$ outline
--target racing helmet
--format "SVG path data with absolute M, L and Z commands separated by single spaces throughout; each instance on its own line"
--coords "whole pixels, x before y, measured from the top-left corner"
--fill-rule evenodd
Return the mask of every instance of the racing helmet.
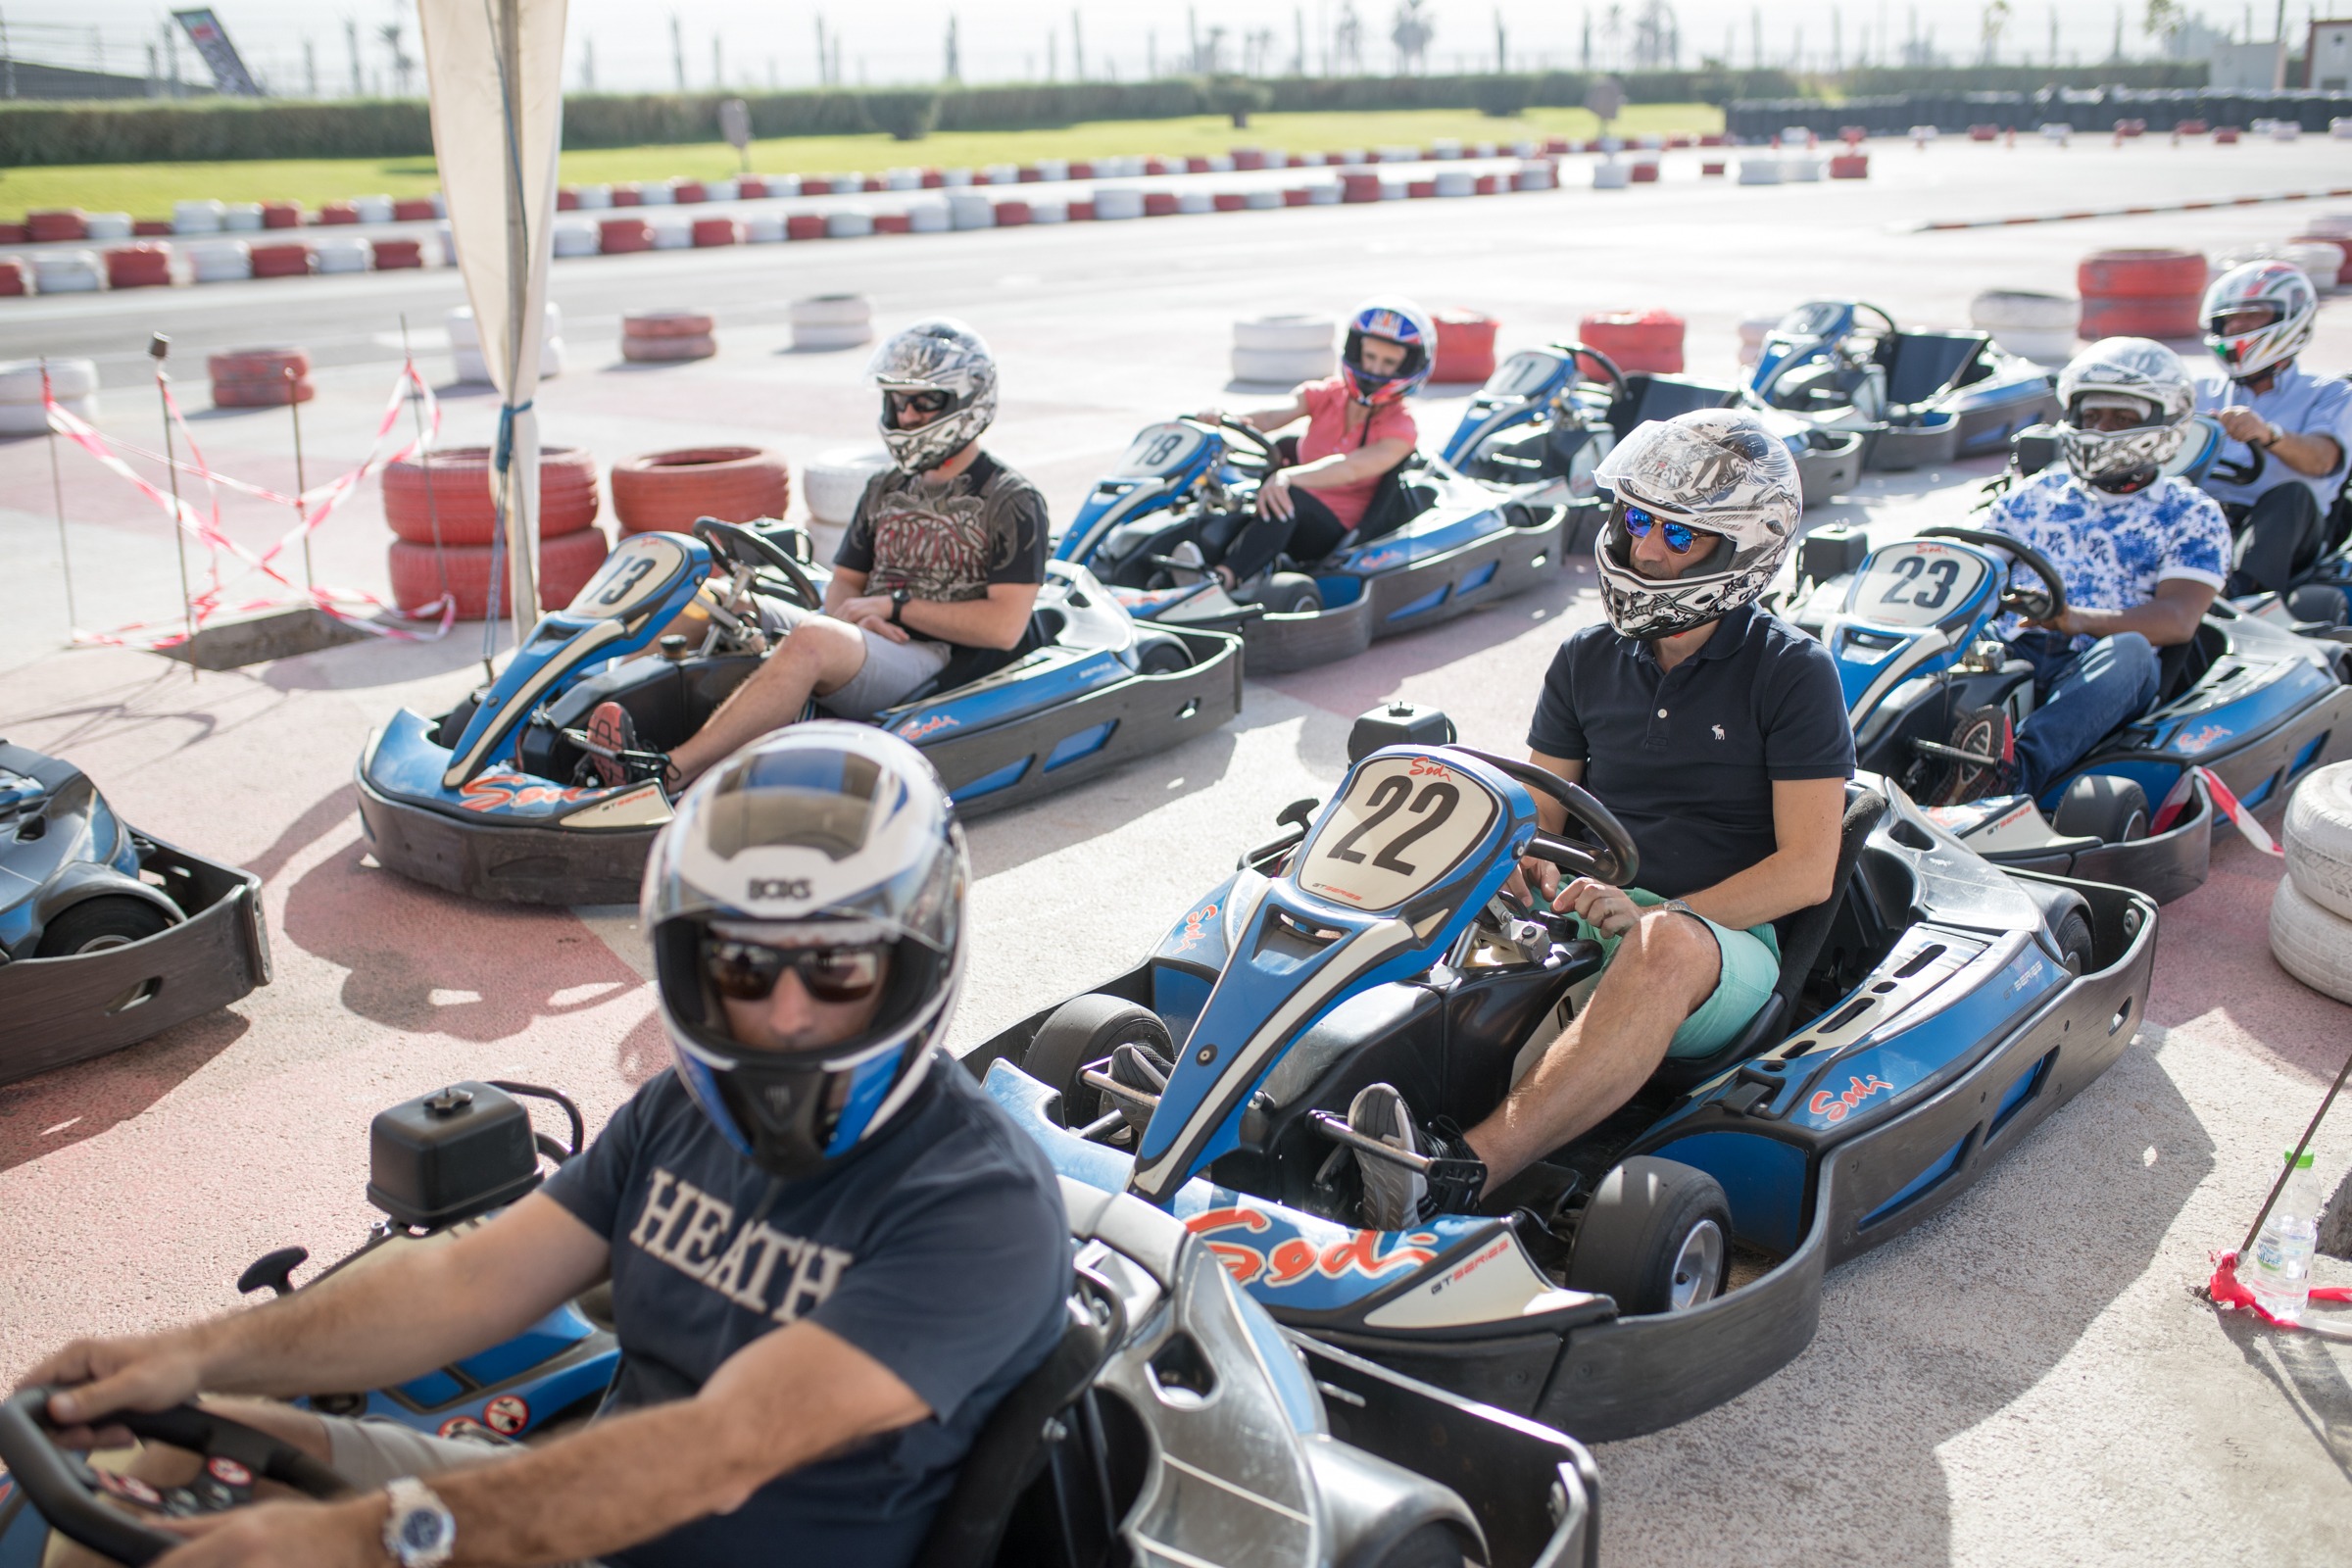
M 1367 408 L 1396 402 L 1426 381 L 1434 366 L 1436 332 L 1433 320 L 1419 305 L 1401 297 L 1371 300 L 1358 307 L 1349 318 L 1339 370 L 1353 400 Z M 1404 362 L 1396 372 L 1383 376 L 1364 368 L 1362 350 L 1367 336 L 1396 342 L 1404 349 Z
M 991 425 L 997 409 L 998 375 L 992 353 L 980 335 L 968 325 L 947 317 L 920 320 L 887 339 L 870 359 L 865 374 L 882 392 L 878 431 L 900 469 L 916 474 L 938 466 L 977 438 Z M 945 403 L 928 421 L 910 428 L 901 428 L 895 410 L 900 398 L 925 396 Z
M 2134 492 L 2154 482 L 2162 467 L 2183 445 L 2194 403 L 2194 386 L 2179 356 L 2160 342 L 2140 337 L 2108 337 L 2092 343 L 2066 366 L 2058 377 L 2057 391 L 2063 413 L 2056 434 L 2069 468 L 2080 481 L 2118 494 Z M 2137 422 L 2124 429 L 2098 430 L 2085 427 L 2083 416 L 2093 410 L 2118 408 L 2132 412 Z
M 907 1102 L 944 1038 L 960 982 L 967 861 L 963 836 L 934 769 L 909 743 L 866 725 L 821 720 L 797 723 L 735 754 L 687 790 L 652 852 L 642 887 L 641 917 L 653 949 L 661 1013 L 671 1043 L 673 1070 L 701 1109 L 736 1151 L 779 1178 L 810 1177 L 853 1155 Z M 818 1004 L 880 998 L 864 1025 L 843 1040 L 757 1045 L 736 1038 L 725 1001 L 766 1003 L 788 967 Z
M 1755 600 L 1770 582 L 1788 549 L 1802 509 L 1801 483 L 1787 445 L 1745 411 L 1710 408 L 1638 425 L 1594 469 L 1595 483 L 1613 493 L 1613 505 L 1594 551 L 1607 618 L 1619 634 L 1647 641 L 1704 624 Z M 1709 555 L 1670 581 L 1643 576 L 1633 564 L 1629 509 L 1698 530 L 1714 539 Z
M 2200 309 L 2206 346 L 2220 361 L 2232 380 L 2248 381 L 2292 360 L 2310 342 L 2316 318 L 2317 293 L 2308 275 L 2287 261 L 2252 261 L 2219 276 L 2207 288 Z M 2267 319 L 2250 330 L 2226 334 L 2219 328 L 2222 317 L 2244 311 L 2262 312 Z

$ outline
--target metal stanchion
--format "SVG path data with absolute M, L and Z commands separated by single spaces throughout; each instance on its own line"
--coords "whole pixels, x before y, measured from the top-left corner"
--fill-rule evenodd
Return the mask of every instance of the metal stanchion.
M 170 338 L 164 333 L 153 333 L 148 350 L 155 366 L 155 376 L 163 419 L 165 456 L 172 507 L 172 518 L 183 603 L 183 622 L 192 681 L 196 678 L 197 670 L 193 642 L 194 626 L 185 539 L 165 366 L 170 350 Z
M 301 539 L 306 588 L 312 599 L 312 607 L 315 612 L 318 602 L 312 554 L 312 540 L 304 506 L 307 484 L 302 439 L 299 399 L 295 395 L 300 377 L 291 365 L 282 372 L 289 385 L 289 407 L 292 422 L 294 456 L 297 479 L 295 497 L 298 521 L 305 524 Z
M 78 633 L 78 618 L 73 587 L 66 515 L 62 490 L 62 474 L 57 446 L 57 432 L 53 424 L 46 431 L 60 544 L 62 573 L 69 617 L 69 642 Z M 54 401 L 46 356 L 41 356 L 40 366 L 45 406 Z

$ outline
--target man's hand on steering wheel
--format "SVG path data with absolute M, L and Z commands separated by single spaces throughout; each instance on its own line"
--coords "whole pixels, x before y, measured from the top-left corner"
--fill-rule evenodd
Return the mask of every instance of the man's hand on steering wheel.
M 74 1385 L 50 1401 L 49 1414 L 64 1445 L 78 1448 L 127 1446 L 128 1434 L 121 1427 L 102 1424 L 107 1416 L 123 1410 L 161 1411 L 193 1399 L 202 1386 L 202 1357 L 182 1333 L 163 1334 L 76 1340 L 36 1364 L 17 1386 Z
M 334 1503 L 302 1500 L 268 1501 L 207 1515 L 151 1521 L 159 1528 L 189 1538 L 187 1543 L 157 1561 L 155 1568 L 383 1568 L 386 1558 L 382 1541 L 382 1494 Z
M 1631 929 L 1640 916 L 1640 907 L 1622 889 L 1590 877 L 1579 877 L 1569 882 L 1554 895 L 1550 905 L 1555 912 L 1575 912 L 1603 936 L 1622 936 Z

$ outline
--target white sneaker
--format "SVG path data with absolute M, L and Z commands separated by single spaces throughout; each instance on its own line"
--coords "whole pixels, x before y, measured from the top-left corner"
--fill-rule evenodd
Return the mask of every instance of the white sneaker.
M 1356 1151 L 1356 1156 L 1362 1192 L 1360 1215 L 1367 1228 L 1384 1231 L 1401 1230 L 1418 1223 L 1427 1186 L 1424 1176 L 1406 1166 Z M 1399 1092 L 1382 1082 L 1365 1087 L 1351 1101 L 1348 1120 L 1351 1130 L 1412 1154 L 1425 1154 L 1415 1124 Z

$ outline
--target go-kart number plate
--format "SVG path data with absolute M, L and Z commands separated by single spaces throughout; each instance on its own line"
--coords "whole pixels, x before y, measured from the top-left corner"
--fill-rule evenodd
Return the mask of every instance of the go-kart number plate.
M 1889 547 L 1874 554 L 1849 593 L 1845 612 L 1856 619 L 1883 625 L 1910 627 L 1935 625 L 1971 604 L 1989 571 L 1984 559 L 1972 552 L 1931 541 L 1917 541 Z
M 1136 438 L 1120 460 L 1114 471 L 1122 476 L 1156 477 L 1179 469 L 1189 464 L 1206 438 L 1201 432 L 1182 423 L 1168 422 L 1147 426 Z
M 1393 909 L 1445 881 L 1485 839 L 1499 809 L 1489 788 L 1452 767 L 1426 758 L 1388 758 L 1366 762 L 1351 775 L 1347 792 L 1304 849 L 1293 876 L 1302 890 L 1352 907 L 1370 910 Z
M 617 619 L 624 619 L 668 588 L 687 562 L 687 553 L 677 541 L 658 535 L 640 535 L 623 540 L 567 608 L 570 614 Z
M 1523 397 L 1538 391 L 1559 371 L 1562 356 L 1538 351 L 1522 351 L 1507 358 L 1491 376 L 1483 389 L 1486 393 L 1498 396 Z

